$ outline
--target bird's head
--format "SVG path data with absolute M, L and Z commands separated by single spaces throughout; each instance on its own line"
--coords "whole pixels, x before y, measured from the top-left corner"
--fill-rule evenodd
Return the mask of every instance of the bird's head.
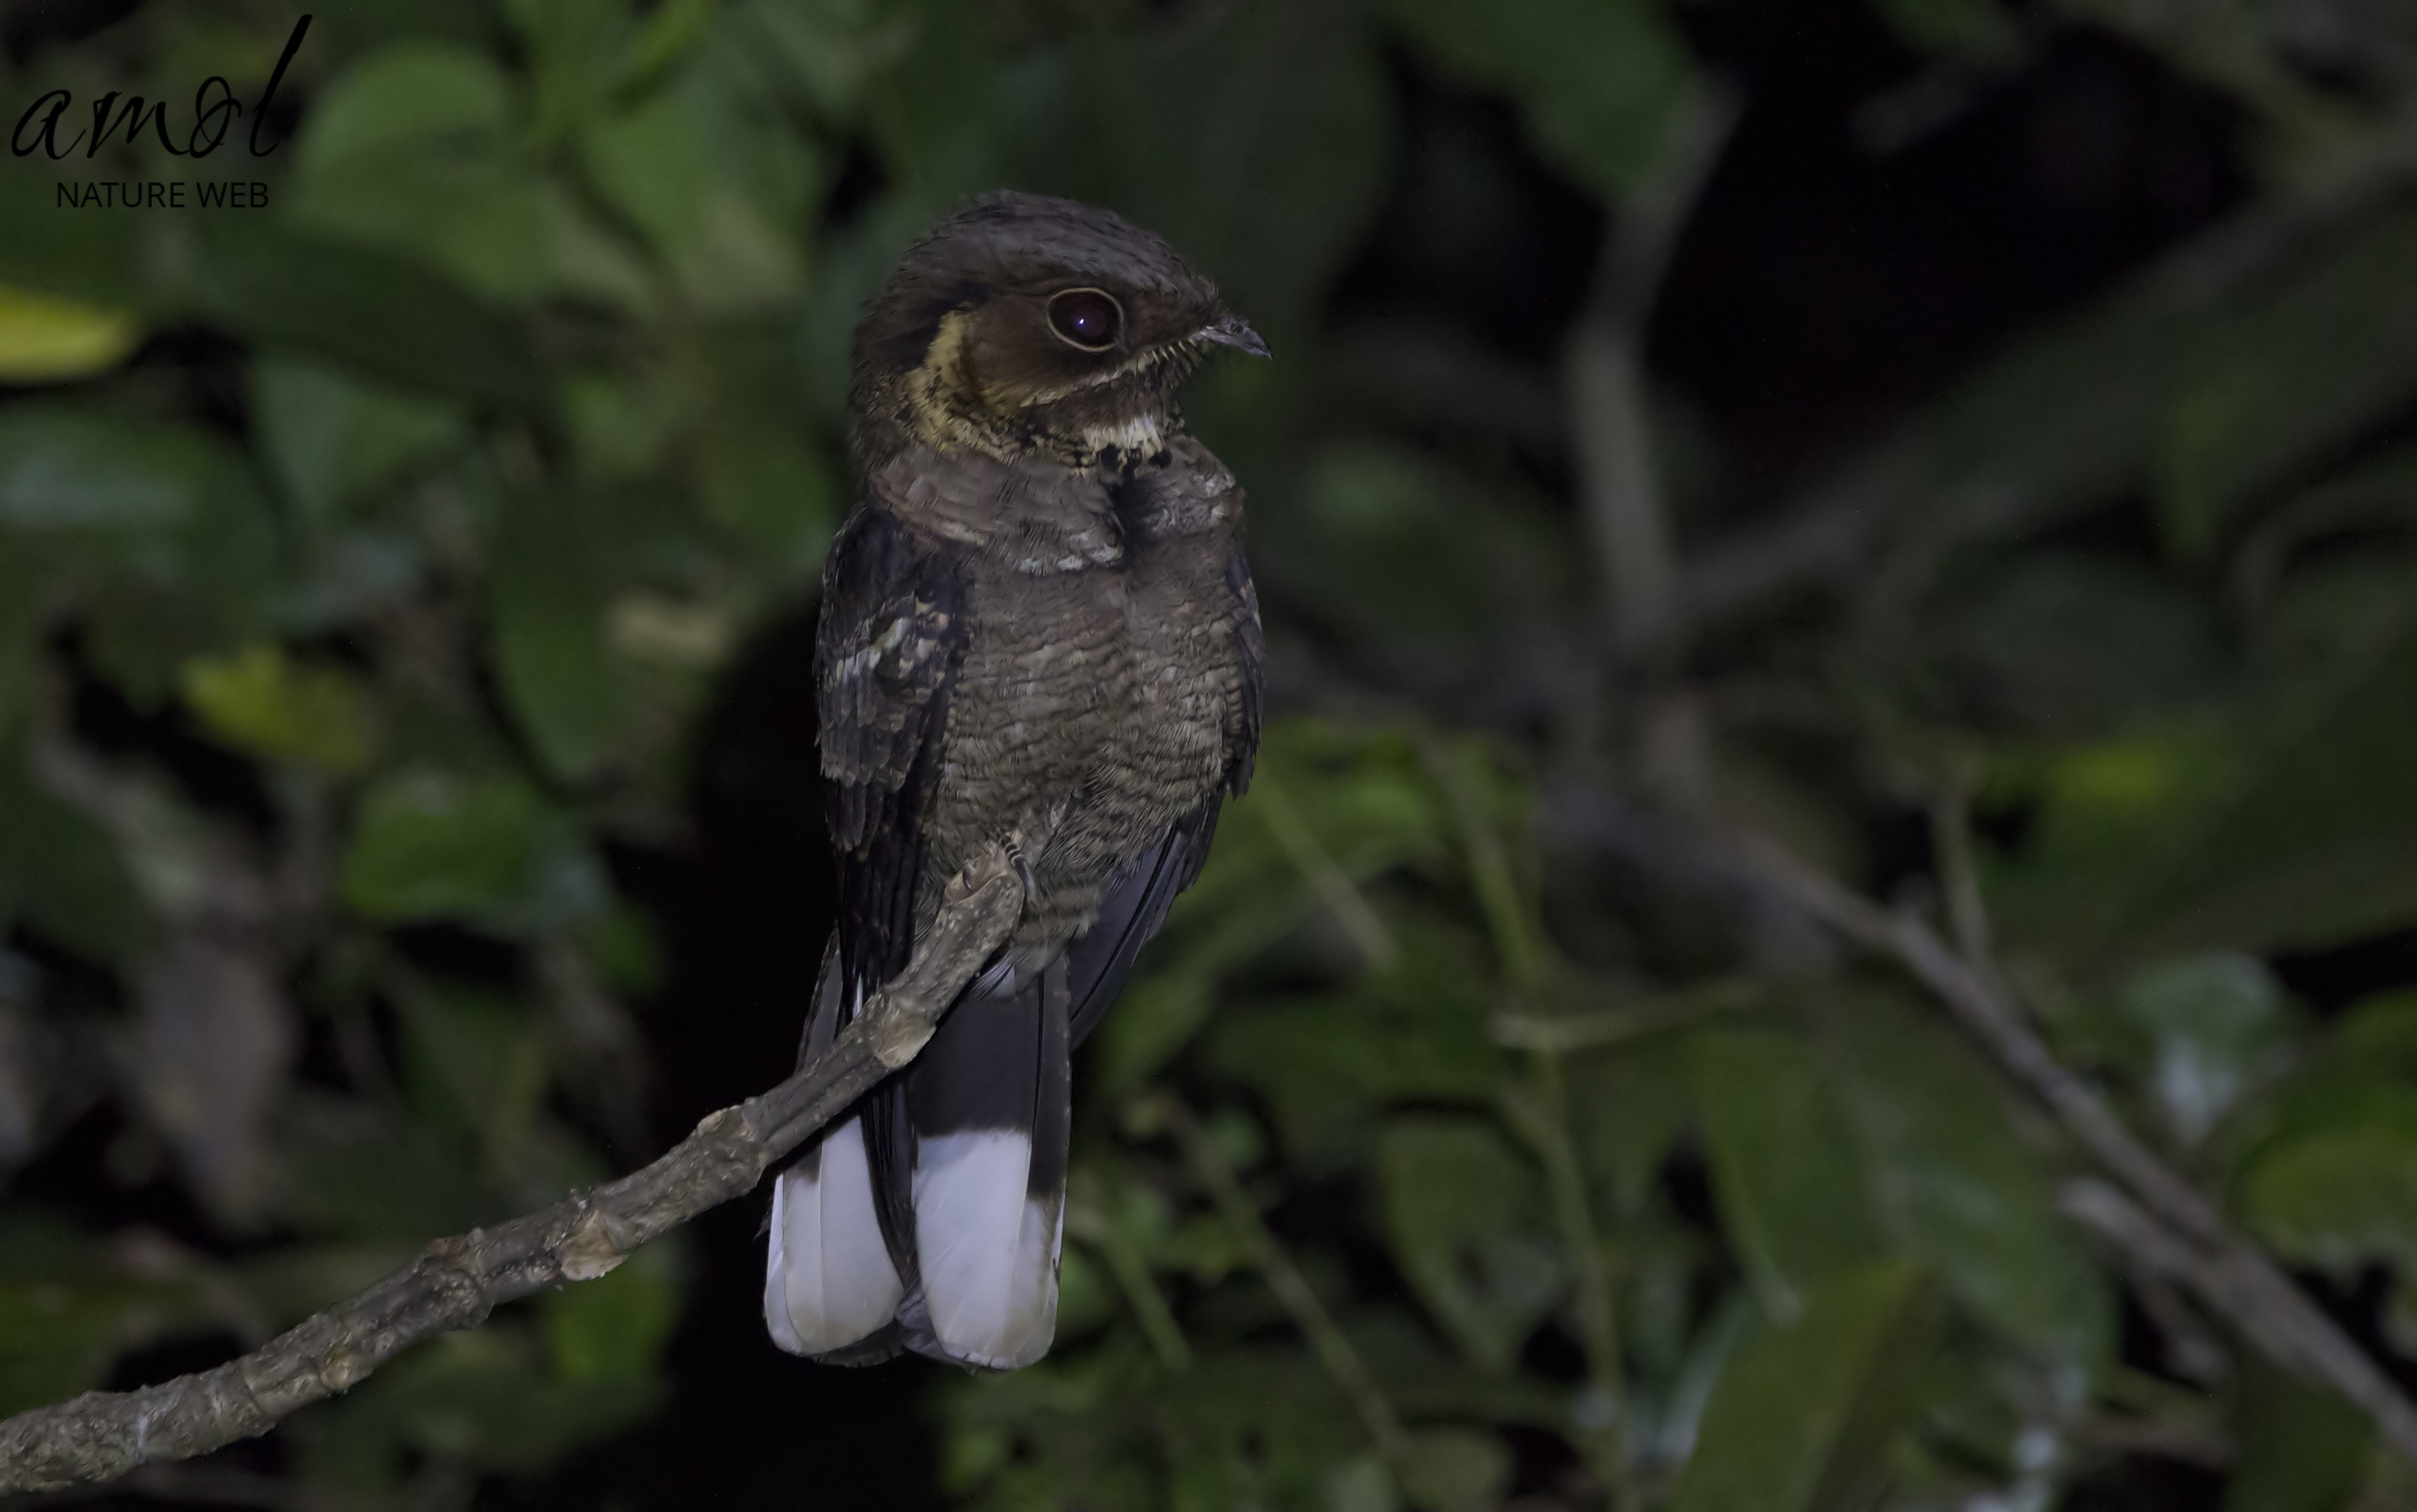
M 1177 428 L 1176 390 L 1208 351 L 1221 344 L 1263 356 L 1269 349 L 1250 325 L 1224 306 L 1214 285 L 1163 239 L 1101 209 L 1069 200 L 1002 191 L 976 199 L 910 248 L 857 330 L 852 400 L 859 447 L 874 459 L 912 443 L 1016 459 L 1038 455 L 1078 465 L 1151 455 Z

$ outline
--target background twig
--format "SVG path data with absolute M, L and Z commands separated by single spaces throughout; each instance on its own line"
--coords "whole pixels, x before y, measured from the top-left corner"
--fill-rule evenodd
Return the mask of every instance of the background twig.
M 1727 91 L 1707 83 L 1678 114 L 1657 173 L 1620 204 L 1605 242 L 1589 303 L 1571 337 L 1566 361 L 1570 424 L 1582 478 L 1582 496 L 1620 656 L 1633 662 L 1647 659 L 1667 648 L 1679 620 L 1680 586 L 1646 401 L 1643 356 L 1647 328 L 1672 249 L 1736 122 L 1740 105 Z
M 1362 1359 L 1265 1222 L 1231 1165 L 1186 1105 L 1171 1096 L 1159 1096 L 1136 1106 L 1139 1122 L 1170 1129 L 1222 1217 L 1240 1239 L 1263 1278 L 1351 1404 L 1381 1456 L 1400 1473 L 1409 1472 L 1411 1440 L 1400 1417 Z
M 1792 907 L 1863 948 L 1893 959 L 1928 990 L 2001 1068 L 2048 1109 L 2090 1157 L 2131 1193 L 2098 1182 L 2083 1188 L 2074 1214 L 2132 1259 L 2189 1287 L 2208 1307 L 2284 1368 L 2331 1387 L 2367 1414 L 2397 1453 L 2417 1463 L 2417 1406 L 2259 1250 L 2232 1232 L 2217 1207 L 2136 1136 L 2092 1086 L 2056 1058 L 1991 973 L 1979 972 L 1919 918 L 1887 910 L 1808 868 L 1760 836 L 1720 841 L 1674 837 L 1666 825 L 1599 794 L 1560 806 L 1572 828 L 1638 859 L 1687 855 L 1682 874 L 1730 892 Z

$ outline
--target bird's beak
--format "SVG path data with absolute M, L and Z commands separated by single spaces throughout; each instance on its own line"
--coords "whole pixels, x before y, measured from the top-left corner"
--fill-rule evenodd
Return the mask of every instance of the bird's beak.
M 1213 323 L 1202 328 L 1195 336 L 1196 340 L 1230 346 L 1251 355 L 1262 357 L 1271 356 L 1270 350 L 1265 341 L 1249 324 L 1237 315 L 1225 313 Z

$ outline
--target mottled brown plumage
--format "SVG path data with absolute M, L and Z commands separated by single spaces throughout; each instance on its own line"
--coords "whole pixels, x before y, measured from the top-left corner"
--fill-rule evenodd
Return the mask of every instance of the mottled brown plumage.
M 843 895 L 838 949 L 818 1001 L 817 1034 L 844 1021 L 861 993 L 902 970 L 950 875 L 984 845 L 1005 839 L 1027 868 L 1028 905 L 1008 950 L 952 1012 L 917 1066 L 864 1107 L 859 1133 L 890 1276 L 833 1226 L 844 1181 L 809 1161 L 777 1210 L 767 1317 L 784 1346 L 835 1359 L 878 1358 L 903 1345 L 977 1365 L 1026 1364 L 1047 1346 L 1065 1148 L 1068 1052 L 1105 1010 L 1145 942 L 1204 858 L 1223 796 L 1246 785 L 1258 733 L 1259 625 L 1240 541 L 1241 494 L 1229 472 L 1180 426 L 1176 389 L 1213 345 L 1266 352 L 1208 281 L 1161 239 L 1105 212 L 1069 201 L 1001 193 L 979 200 L 914 246 L 859 329 L 852 397 L 862 492 L 829 561 L 816 663 L 822 748 Z M 977 1165 L 1007 1159 L 1032 1206 L 994 1212 Z M 986 1248 L 1021 1258 L 996 1301 Z M 854 1329 L 894 1292 L 896 1321 L 859 1339 Z M 850 1124 L 831 1157 L 855 1159 Z

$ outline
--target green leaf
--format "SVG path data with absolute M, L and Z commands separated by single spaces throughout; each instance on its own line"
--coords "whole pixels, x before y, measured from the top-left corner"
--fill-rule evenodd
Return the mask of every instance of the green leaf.
M 407 386 L 531 415 L 546 415 L 554 404 L 551 384 L 522 332 L 445 275 L 390 250 L 259 223 L 230 219 L 202 241 L 190 292 L 199 316 L 263 346 L 316 355 Z
M 702 451 L 700 484 L 704 512 L 777 582 L 807 577 L 819 566 L 843 509 L 831 461 L 800 431 L 792 413 L 758 414 L 743 400 L 719 395 Z
M 2254 1355 L 2243 1361 L 2243 1375 L 2234 1406 L 2234 1440 L 2240 1451 L 2226 1483 L 2222 1512 L 2343 1512 L 2358 1493 L 2374 1437 L 2373 1420 L 2331 1391 L 2303 1383 Z
M 2417 922 L 2417 619 L 2366 666 L 2339 681 L 2293 729 L 2271 742 L 2232 793 L 2196 831 L 2165 854 L 2147 882 L 2108 923 L 2106 934 L 2136 949 L 2203 945 L 2246 950 L 2319 947 Z
M 1391 443 L 1358 441 L 1328 445 L 1315 454 L 1285 509 L 1253 519 L 1264 592 L 1315 605 L 1321 620 L 1361 639 L 1396 645 L 1449 676 L 1456 661 L 1468 663 L 1464 676 L 1494 664 L 1485 649 L 1568 621 L 1585 600 L 1569 534 L 1546 502 L 1502 482 L 1443 465 L 1432 452 Z
M 2119 1002 L 2125 1018 L 2152 1037 L 2156 1051 L 2151 1076 L 2156 1096 L 2178 1139 L 2186 1145 L 2201 1141 L 2230 1110 L 2259 1073 L 2277 1060 L 2290 1025 L 2282 987 L 2263 962 L 2237 954 L 2211 954 L 2185 958 L 2139 974 L 2126 983 Z
M 344 71 L 316 103 L 298 149 L 289 213 L 296 226 L 392 248 L 437 265 L 483 294 L 510 302 L 564 291 L 643 305 L 648 297 L 644 280 L 563 189 L 522 157 L 512 130 L 509 85 L 496 64 L 480 53 L 435 43 L 409 43 L 370 55 Z
M 1496 1096 L 1511 1061 L 1485 1033 L 1487 1004 L 1478 986 L 1485 957 L 1474 935 L 1423 932 L 1405 945 L 1405 962 L 1337 1000 L 1285 1000 L 1226 1014 L 1217 1024 L 1209 1050 L 1213 1065 L 1267 1097 L 1292 1157 L 1317 1166 L 1347 1164 L 1362 1155 L 1373 1130 L 1365 1124 L 1381 1106 L 1396 1102 L 1487 1104 Z
M 1876 9 L 1906 41 L 1922 50 L 1970 63 L 2005 65 L 2016 60 L 2022 42 L 2021 30 L 1999 0 L 1877 0 Z
M 531 134 L 540 149 L 570 140 L 602 106 L 632 38 L 633 19 L 629 0 L 510 0 L 502 8 L 525 45 L 532 66 Z
M 722 9 L 721 0 L 668 0 L 644 18 L 616 63 L 616 81 L 625 87 L 643 87 L 656 83 L 662 72 L 689 54 Z
M 1885 1480 L 1887 1453 L 1917 1406 L 1916 1392 L 1938 1317 L 1937 1291 L 1920 1271 L 1901 1263 L 1841 1272 L 1811 1292 L 1800 1321 L 1759 1336 L 1738 1350 L 1714 1390 L 1695 1447 L 1674 1490 L 1672 1512 L 1844 1512 L 1870 1505 Z
M 1723 1226 L 1742 1256 L 1766 1311 L 1780 1319 L 1798 1316 L 1812 1288 L 1832 1274 L 1877 1261 L 1889 1251 L 1874 1215 L 1874 1197 L 1860 1157 L 1856 1131 L 1835 1096 L 1832 1068 L 1802 1039 L 1771 1031 L 1725 1030 L 1698 1034 L 1689 1048 L 1688 1081 L 1704 1135 Z
M 85 409 L 31 403 L 13 405 L 0 416 L 0 529 L 50 532 L 163 532 L 191 523 L 210 505 L 212 492 L 242 487 L 239 466 L 215 438 L 198 429 L 136 424 Z
M 526 1205 L 521 1195 L 494 1189 L 475 1164 L 476 1150 L 395 1106 L 378 1106 L 303 1087 L 291 1090 L 284 1104 L 282 1166 L 291 1178 L 287 1210 L 296 1223 L 314 1234 L 391 1248 L 403 1258 L 432 1235 L 455 1233 L 509 1217 Z
M 661 990 L 665 975 L 665 945 L 652 915 L 626 902 L 616 902 L 584 930 L 580 942 L 587 960 L 608 988 L 628 997 L 646 997 Z
M 2289 1140 L 2259 1156 L 2248 1168 L 2237 1189 L 2237 1202 L 2250 1225 L 2285 1255 L 2310 1264 L 2344 1271 L 2374 1260 L 2390 1261 L 2407 1274 L 2417 1272 L 2417 1128 L 2352 1127 Z
M 151 292 L 144 276 L 144 256 L 149 227 L 139 214 L 68 210 L 56 203 L 60 174 L 12 158 L 0 161 L 0 281 L 110 309 L 149 310 Z
M 34 613 L 53 613 L 71 604 L 83 611 L 88 652 L 125 693 L 146 705 L 167 693 L 182 658 L 251 639 L 265 627 L 280 586 L 274 521 L 244 459 L 219 437 L 198 428 L 137 422 L 65 404 L 18 403 L 0 411 L 0 552 L 32 557 Z
M 545 1293 L 540 1309 L 555 1377 L 562 1381 L 646 1381 L 655 1376 L 680 1316 L 685 1293 L 676 1241 L 658 1241 L 642 1247 L 604 1277 Z
M 644 230 L 691 301 L 705 312 L 730 313 L 795 296 L 805 276 L 800 236 L 807 192 L 816 175 L 805 143 L 779 118 L 748 118 L 723 81 L 701 68 L 685 70 L 672 84 L 634 109 L 593 124 L 582 139 L 583 155 L 590 174 L 608 200 Z M 750 143 L 778 144 L 787 159 L 752 175 L 746 173 Z
M 353 60 L 319 96 L 296 144 L 290 212 L 300 226 L 423 251 L 476 287 L 537 283 L 541 274 L 508 271 L 541 266 L 542 212 L 535 203 L 536 179 L 511 159 L 511 88 L 501 68 L 479 50 L 434 42 L 408 42 Z
M 1567 1064 L 1572 1117 L 1580 1155 L 1587 1168 L 1606 1192 L 1608 1213 L 1637 1214 L 1651 1201 L 1670 1149 L 1684 1130 L 1689 1111 L 1686 1042 L 1673 1036 L 1573 1057 Z
M 38 552 L 20 550 L 0 554 L 0 740 L 12 740 L 30 704 L 41 638 L 52 607 L 43 589 L 46 565 Z
M 374 713 L 357 681 L 328 665 L 296 662 L 274 644 L 261 643 L 231 657 L 188 661 L 179 677 L 184 697 L 213 734 L 238 749 L 340 775 L 365 769 L 373 755 L 377 733 Z
M 2220 1154 L 2229 1160 L 2236 1181 L 2254 1172 L 2259 1160 L 2298 1142 L 2349 1136 L 2417 1142 L 2417 1103 L 2406 1092 L 2417 1073 L 2417 991 L 2387 994 L 2363 1002 L 2271 1090 L 2247 1103 L 2223 1132 Z
M 2016 342 L 2005 355 L 1954 386 L 1933 406 L 1904 428 L 1901 442 L 1858 472 L 1852 482 L 1888 520 L 1892 552 L 1901 560 L 1945 561 L 1955 544 L 1999 542 L 2078 515 L 2138 489 L 2151 465 L 2157 433 L 2175 386 L 2188 372 L 2202 322 L 2151 287 L 2132 292 Z
M 1567 1265 L 1541 1214 L 1542 1195 L 1538 1174 L 1493 1123 L 1474 1118 L 1410 1117 L 1389 1122 L 1381 1138 L 1377 1167 L 1387 1233 L 1393 1255 L 1421 1298 L 1466 1354 L 1482 1368 L 1499 1372 L 1510 1369 L 1528 1334 L 1557 1304 L 1567 1280 Z
M 1447 0 L 1390 0 L 1385 11 L 1428 58 L 1462 80 L 1510 94 L 1522 108 L 1529 134 L 1546 156 L 1579 183 L 1613 200 L 1635 189 L 1657 164 L 1691 73 L 1688 49 L 1656 7 L 1634 0 L 1502 0 L 1483 6 Z
M 2302 549 L 2329 537 L 2367 530 L 2394 530 L 2406 534 L 2417 528 L 2417 446 L 2403 445 L 2381 452 L 2292 495 L 2288 502 L 2271 513 L 2242 546 L 2240 576 L 2257 588 L 2268 586 Z
M 81 380 L 114 368 L 132 351 L 144 332 L 135 312 L 122 308 L 95 305 L 64 296 L 0 284 L 0 382 L 18 385 Z
M 1448 825 L 1414 746 L 1398 732 L 1289 718 L 1268 725 L 1258 757 L 1260 791 L 1228 807 L 1201 878 L 1178 900 L 1165 931 L 1141 960 L 1145 973 L 1101 1030 L 1102 1056 L 1112 1086 L 1135 1087 L 1178 1051 L 1206 1019 L 1216 982 L 1330 906 L 1336 881 L 1353 887 L 1399 866 L 1440 863 Z M 1382 1081 L 1395 1049 L 1406 1065 L 1428 1066 L 1482 1036 L 1482 1022 L 1458 988 L 1465 975 L 1403 974 L 1403 1001 L 1417 1000 L 1441 1028 L 1457 1021 L 1458 1030 L 1438 1043 L 1396 1035 L 1373 1076 Z M 1290 1080 L 1279 1063 L 1238 1045 L 1232 1053 L 1271 1069 L 1275 1080 Z M 1474 1074 L 1485 1075 L 1494 1052 L 1481 1050 Z M 1265 794 L 1280 784 L 1287 801 L 1272 806 Z M 1464 1062 L 1451 1079 L 1466 1083 L 1473 1064 Z
M 1325 1480 L 1320 1505 L 1324 1512 L 1398 1512 L 1401 1500 L 1383 1460 L 1374 1454 L 1366 1454 L 1336 1466 Z
M 308 1415 L 295 1426 L 306 1475 L 355 1489 L 395 1484 L 411 1459 L 428 1459 L 520 1477 L 540 1474 L 578 1448 L 626 1431 L 661 1406 L 668 1388 L 659 1378 L 557 1380 L 547 1373 L 535 1330 L 496 1320 L 475 1331 L 447 1335 L 392 1363 L 322 1413 Z
M 348 55 L 394 41 L 421 37 L 473 43 L 493 39 L 493 8 L 479 0 L 355 0 L 344 8 L 321 16 L 316 25 L 329 27 Z
M 1361 238 L 1380 204 L 1391 144 L 1380 61 L 1347 7 L 1262 0 L 1199 14 L 1188 23 L 1129 38 L 1097 38 L 1032 57 L 1001 82 L 1002 110 L 1012 133 L 1002 168 L 1019 183 L 1105 204 L 1165 236 L 1210 277 L 1281 354 L 1294 339 L 1308 340 L 1315 304 Z M 976 174 L 980 154 L 1000 148 L 980 141 L 955 150 Z M 966 119 L 960 128 L 980 137 L 998 134 L 996 125 Z
M 1134 1091 L 1180 1053 L 1204 1025 L 1216 1005 L 1213 983 L 1198 973 L 1167 972 L 1131 982 L 1117 1000 L 1117 1010 L 1099 1033 L 1102 1047 L 1099 1052 L 1106 1086 L 1120 1092 Z
M 225 1324 L 210 1285 L 198 1276 L 150 1278 L 120 1270 L 99 1246 L 61 1225 L 20 1215 L 0 1225 L 0 1415 L 58 1402 L 100 1384 L 120 1354 L 175 1336 L 205 1332 Z
M 2338 1053 L 2360 1066 L 2383 1075 L 2417 1070 L 2417 990 L 2405 989 L 2363 999 L 2334 1031 L 2333 1046 Z
M 127 962 L 145 938 L 149 917 L 113 837 L 84 815 L 57 802 L 38 787 L 18 751 L 0 757 L 0 920 L 21 922 L 95 960 Z
M 947 18 L 918 14 L 915 8 L 853 0 L 800 6 L 779 0 L 741 0 L 726 8 L 727 21 L 710 33 L 699 51 L 716 51 L 748 61 L 822 117 L 843 120 L 858 117 L 873 82 L 898 64 L 918 44 L 932 45 L 935 33 L 948 37 Z
M 388 480 L 426 455 L 462 441 L 466 431 L 460 409 L 369 381 L 322 363 L 267 356 L 253 364 L 251 404 L 266 450 L 303 519 L 318 523 L 333 522 L 345 505 Z
M 2144 712 L 2204 698 L 2220 688 L 2221 662 L 2214 617 L 2181 581 L 2103 553 L 2048 551 L 2023 553 L 1948 606 L 1958 683 L 1970 688 L 1991 723 L 2058 735 L 2092 734 L 2138 721 Z
M 555 812 L 526 784 L 506 778 L 468 779 L 425 768 L 388 776 L 366 794 L 339 877 L 339 893 L 347 907 L 379 923 L 403 923 L 460 917 L 514 933 L 562 928 L 597 915 L 604 905 L 605 888 L 599 864 L 566 817 Z
M 508 138 L 511 123 L 510 85 L 501 68 L 482 52 L 437 43 L 418 42 L 397 45 L 356 59 L 313 100 L 308 125 L 295 146 L 295 171 L 305 181 L 398 151 L 429 146 L 482 150 Z
M 1510 1485 L 1514 1468 L 1510 1451 L 1497 1435 L 1459 1429 L 1437 1429 L 1421 1433 L 1413 1440 L 1402 1477 L 1414 1505 L 1434 1512 L 1474 1512 L 1499 1506 Z
M 688 481 L 705 516 L 761 581 L 783 591 L 818 572 L 831 536 L 849 505 L 844 464 L 828 453 L 816 428 L 804 420 L 816 406 L 810 367 L 798 349 L 796 329 L 786 322 L 760 317 L 712 327 L 699 341 L 704 363 L 607 396 L 591 391 L 591 420 L 619 426 L 624 435 L 617 446 L 583 436 L 604 469 L 679 435 L 690 438 Z
M 631 671 L 607 645 L 607 589 L 612 574 L 597 537 L 592 503 L 559 493 L 509 498 L 503 509 L 494 541 L 492 582 L 496 664 L 505 694 L 550 769 L 573 781 L 591 775 L 613 750 L 639 705 L 639 692 Z
M 2379 219 L 2352 238 L 2300 269 L 2263 301 L 2221 325 L 2173 403 L 2160 472 L 2158 504 L 2167 541 L 2181 555 L 2204 558 L 2247 503 L 2310 460 L 2350 441 L 2417 397 L 2417 292 L 2406 273 L 2417 257 L 2417 214 L 2400 209 Z
M 2010 760 L 1999 769 L 1997 801 L 2028 804 L 2037 815 L 2033 833 L 2014 856 L 1992 859 L 1987 893 L 2005 933 L 2031 947 L 2055 949 L 2078 958 L 2105 947 L 2111 920 L 2236 786 L 2248 757 L 2219 723 L 2160 721 L 2029 760 Z
M 2114 1303 L 2103 1276 L 2057 1212 L 2049 1173 L 2018 1134 L 1999 1087 L 1967 1045 L 1931 1016 L 1893 998 L 1870 993 L 1847 999 L 1836 1007 L 1836 1027 L 1845 1046 L 1843 1090 L 1864 1156 L 1879 1210 L 1906 1253 L 1933 1270 L 1957 1303 L 2022 1346 L 2092 1374 L 2105 1366 L 2113 1338 Z
M 485 1170 L 515 1172 L 524 1156 L 550 1081 L 541 1026 L 524 1005 L 505 996 L 452 986 L 417 993 L 404 1005 L 402 1069 L 416 1122 L 479 1151 Z

